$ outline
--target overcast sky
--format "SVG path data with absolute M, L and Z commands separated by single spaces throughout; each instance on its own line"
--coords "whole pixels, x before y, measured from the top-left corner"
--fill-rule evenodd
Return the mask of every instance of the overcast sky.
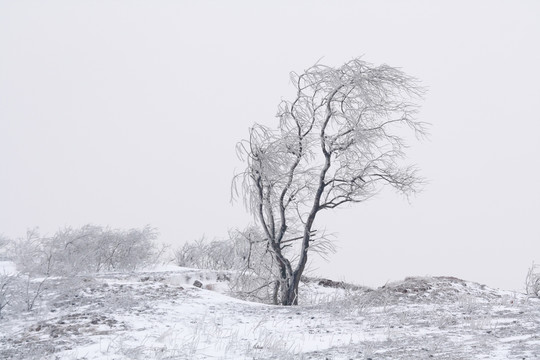
M 376 287 L 412 275 L 450 275 L 506 289 L 522 290 L 525 274 L 534 259 L 540 263 L 540 142 L 540 1 L 332 1 L 124 1 L 0 1 L 0 233 L 10 237 L 23 237 L 27 228 L 39 226 L 43 234 L 51 234 L 60 227 L 91 223 L 119 228 L 138 227 L 150 224 L 160 229 L 162 241 L 177 245 L 203 236 L 225 238 L 228 229 L 245 226 L 251 219 L 241 204 L 229 204 L 231 176 L 243 166 L 235 156 L 235 143 L 245 137 L 252 122 L 274 124 L 278 102 L 294 93 L 288 77 L 290 70 L 300 72 L 322 58 L 321 63 L 336 67 L 357 56 L 376 64 L 386 63 L 420 79 L 429 90 L 418 119 L 432 123 L 430 140 L 410 147 L 409 157 L 430 181 L 424 192 L 408 202 L 390 190 L 363 204 L 326 214 L 318 219 L 318 227 L 337 234 L 338 250 L 329 263 L 316 260 L 313 273 Z

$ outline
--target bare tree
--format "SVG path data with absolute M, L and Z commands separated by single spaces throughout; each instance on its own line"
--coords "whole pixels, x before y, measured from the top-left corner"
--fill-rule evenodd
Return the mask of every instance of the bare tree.
M 248 139 L 240 142 L 237 148 L 240 158 L 247 162 L 246 171 L 234 177 L 233 188 L 236 197 L 238 185 L 242 186 L 245 203 L 264 232 L 268 246 L 279 267 L 278 291 L 280 305 L 294 305 L 298 303 L 298 284 L 307 264 L 308 250 L 322 239 L 313 236 L 315 219 L 320 211 L 339 207 L 346 204 L 365 201 L 377 193 L 385 184 L 408 196 L 418 191 L 423 182 L 414 166 L 400 165 L 406 146 L 403 129 L 410 129 L 419 139 L 426 135 L 426 124 L 415 120 L 418 107 L 414 101 L 421 99 L 424 91 L 416 79 L 395 68 L 385 65 L 375 66 L 359 59 L 354 59 L 337 68 L 317 64 L 300 74 L 292 73 L 290 78 L 296 89 L 296 97 L 291 101 L 282 101 L 278 108 L 279 126 L 275 129 L 256 123 L 250 130 Z

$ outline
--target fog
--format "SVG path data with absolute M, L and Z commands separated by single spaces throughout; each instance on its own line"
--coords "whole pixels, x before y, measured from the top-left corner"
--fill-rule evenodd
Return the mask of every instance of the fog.
M 422 194 L 408 200 L 387 190 L 368 202 L 323 214 L 315 225 L 335 234 L 339 251 L 326 262 L 315 258 L 311 273 L 372 286 L 414 275 L 450 275 L 506 289 L 522 290 L 526 272 L 533 260 L 540 261 L 540 231 L 537 224 L 540 213 L 540 160 L 538 100 L 540 96 L 540 3 L 533 1 L 336 1 L 307 1 L 259 3 L 244 1 L 115 1 L 0 1 L 0 234 L 14 238 L 24 236 L 26 229 L 38 226 L 43 234 L 53 234 L 59 227 L 91 223 L 119 228 L 141 227 L 149 223 L 160 230 L 161 240 L 175 246 L 201 237 L 226 238 L 228 229 L 242 228 L 253 220 L 240 203 L 230 204 L 231 178 L 243 165 L 236 156 L 235 146 L 255 121 L 270 125 L 277 122 L 275 115 L 279 101 L 293 94 L 288 72 L 299 72 L 318 61 L 336 67 L 356 56 L 375 64 L 386 63 L 420 79 L 429 90 L 417 119 L 432 123 L 430 140 L 410 145 L 408 160 L 417 164 L 429 182 Z

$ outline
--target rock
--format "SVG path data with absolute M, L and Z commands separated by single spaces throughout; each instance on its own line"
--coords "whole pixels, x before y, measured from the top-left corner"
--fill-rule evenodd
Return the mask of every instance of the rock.
M 339 282 L 333 281 L 329 279 L 320 279 L 318 283 L 318 285 L 325 287 L 337 288 L 341 288 L 345 289 L 346 287 L 344 283 L 343 282 Z

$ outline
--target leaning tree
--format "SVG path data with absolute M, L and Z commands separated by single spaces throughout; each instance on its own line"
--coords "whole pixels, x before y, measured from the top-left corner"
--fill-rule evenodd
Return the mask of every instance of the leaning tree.
M 386 65 L 376 66 L 356 58 L 337 68 L 316 64 L 300 74 L 290 73 L 297 94 L 292 101 L 282 101 L 278 108 L 279 123 L 275 129 L 256 123 L 249 131 L 249 138 L 238 143 L 239 157 L 247 163 L 246 170 L 235 177 L 234 184 L 241 185 L 245 203 L 263 231 L 268 250 L 277 264 L 279 278 L 275 280 L 275 302 L 284 305 L 297 305 L 299 281 L 306 266 L 309 251 L 321 240 L 316 234 L 315 221 L 319 212 L 352 203 L 362 202 L 376 194 L 383 186 L 389 185 L 405 195 L 416 193 L 423 183 L 415 167 L 401 164 L 406 146 L 404 129 L 410 129 L 418 139 L 426 135 L 426 124 L 415 120 L 418 105 L 414 102 L 422 98 L 424 91 L 416 79 L 395 68 Z

